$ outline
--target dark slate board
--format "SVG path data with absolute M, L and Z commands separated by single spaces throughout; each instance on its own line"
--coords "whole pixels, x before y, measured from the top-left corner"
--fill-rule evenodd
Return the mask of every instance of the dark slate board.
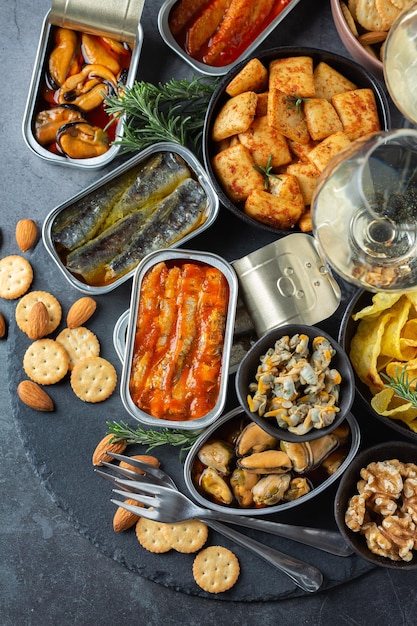
M 193 555 L 171 552 L 161 555 L 149 553 L 140 546 L 132 529 L 123 533 L 113 533 L 112 522 L 115 507 L 110 501 L 111 485 L 94 473 L 90 458 L 98 442 L 107 433 L 106 420 L 127 421 L 134 427 L 136 423 L 124 409 L 118 390 L 104 403 L 85 404 L 72 393 L 68 378 L 47 389 L 57 406 L 54 413 L 39 413 L 23 405 L 16 396 L 16 387 L 25 376 L 22 366 L 23 355 L 30 341 L 18 328 L 12 318 L 9 331 L 9 383 L 14 417 L 32 466 L 57 505 L 64 510 L 75 527 L 101 551 L 133 572 L 164 586 L 192 595 L 231 601 L 270 601 L 307 595 L 287 577 L 262 560 L 210 530 L 208 544 L 219 544 L 231 548 L 240 559 L 241 573 L 237 584 L 228 592 L 214 596 L 201 590 L 193 580 L 192 569 Z M 357 556 L 341 558 L 290 541 L 244 529 L 240 531 L 318 567 L 324 574 L 323 590 L 342 584 L 366 573 L 373 567 Z M 131 280 L 112 292 L 96 298 L 98 304 L 96 313 L 86 324 L 97 336 L 101 345 L 101 355 L 114 363 L 120 378 L 121 366 L 113 345 L 112 337 L 114 326 L 119 317 L 129 307 Z M 40 242 L 34 252 L 28 257 L 34 268 L 35 277 L 31 289 L 48 290 L 58 298 L 63 308 L 63 319 L 54 336 L 63 328 L 69 307 L 81 294 L 69 285 Z M 336 486 L 331 486 L 314 501 L 280 514 L 279 521 L 336 529 L 332 509 Z M 194 240 L 192 248 L 201 249 L 203 242 L 212 251 L 219 253 L 224 245 L 224 232 L 234 232 L 233 217 L 222 214 L 209 238 Z M 164 469 L 171 474 L 179 486 L 185 489 L 178 449 L 165 446 L 155 451 Z M 245 241 L 246 250 L 239 249 L 233 237 L 229 239 L 226 258 L 231 261 L 270 241 L 270 236 L 249 232 L 239 241 Z M 236 407 L 235 393 L 231 390 L 226 411 Z M 136 446 L 129 449 L 132 454 L 146 452 L 144 447 Z

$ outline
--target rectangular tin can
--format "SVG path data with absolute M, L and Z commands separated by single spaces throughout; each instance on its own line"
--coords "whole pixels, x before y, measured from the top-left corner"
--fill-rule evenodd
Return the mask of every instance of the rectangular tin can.
M 83 293 L 91 295 L 100 295 L 112 291 L 121 284 L 132 277 L 136 268 L 109 284 L 101 286 L 88 285 L 68 270 L 60 256 L 53 240 L 53 230 L 58 218 L 62 218 L 65 211 L 71 211 L 76 204 L 89 196 L 94 198 L 94 194 L 98 194 L 106 186 L 115 182 L 117 178 L 127 173 L 157 153 L 171 152 L 183 159 L 190 170 L 193 178 L 200 184 L 206 195 L 207 201 L 202 221 L 197 228 L 177 241 L 170 247 L 175 248 L 185 243 L 211 226 L 217 217 L 219 210 L 219 200 L 209 180 L 205 171 L 199 161 L 189 149 L 176 143 L 168 142 L 161 142 L 145 149 L 112 171 L 66 202 L 53 209 L 44 220 L 42 231 L 43 244 L 63 275 L 72 286 Z
M 336 311 L 341 299 L 341 291 L 339 285 L 332 276 L 318 250 L 316 242 L 312 236 L 304 233 L 292 233 L 237 260 L 232 263 L 238 277 L 241 297 L 254 324 L 258 337 L 262 336 L 274 328 L 286 324 L 300 324 L 313 325 L 328 318 Z
M 120 396 L 128 413 L 138 421 L 148 426 L 172 428 L 186 430 L 196 430 L 204 428 L 216 421 L 221 415 L 225 405 L 229 374 L 229 364 L 233 339 L 238 286 L 236 274 L 230 264 L 220 257 L 212 253 L 180 249 L 182 250 L 163 250 L 150 254 L 142 260 L 137 269 L 133 280 L 130 307 L 127 326 L 125 347 L 122 359 L 123 364 L 120 387 Z M 229 293 L 221 365 L 219 392 L 216 404 L 207 414 L 199 418 L 181 421 L 172 420 L 155 417 L 142 410 L 133 402 L 129 388 L 132 369 L 132 364 L 142 281 L 147 271 L 160 262 L 175 263 L 200 263 L 214 267 L 221 271 L 228 283 Z
M 226 75 L 229 70 L 241 61 L 253 54 L 260 45 L 285 18 L 301 0 L 292 0 L 264 29 L 240 55 L 234 62 L 223 66 L 210 66 L 191 57 L 179 44 L 174 37 L 170 29 L 169 22 L 169 16 L 172 9 L 179 0 L 166 0 L 159 11 L 158 18 L 158 28 L 161 36 L 165 43 L 195 70 L 205 75 L 214 77 Z
M 101 168 L 107 165 L 116 157 L 120 150 L 120 146 L 114 142 L 104 154 L 88 158 L 71 158 L 59 153 L 52 152 L 38 142 L 35 136 L 34 130 L 35 118 L 40 106 L 42 89 L 49 56 L 53 45 L 53 30 L 55 26 L 51 18 L 51 11 L 45 16 L 32 74 L 22 125 L 22 131 L 25 142 L 31 151 L 44 160 L 54 164 L 92 170 Z M 136 36 L 133 46 L 131 60 L 125 83 L 127 87 L 132 87 L 136 77 L 143 40 L 143 29 L 138 21 L 136 31 Z M 124 118 L 120 117 L 115 132 L 115 142 L 119 140 L 123 135 Z M 89 30 L 83 31 L 80 27 L 80 32 L 92 32 Z M 114 38 L 114 34 L 110 33 L 109 37 Z

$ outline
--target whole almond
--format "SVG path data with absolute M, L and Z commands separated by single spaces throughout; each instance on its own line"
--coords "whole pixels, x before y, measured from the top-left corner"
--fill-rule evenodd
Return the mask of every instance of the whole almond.
M 139 460 L 153 467 L 158 468 L 160 467 L 160 462 L 155 456 L 149 455 L 132 455 L 130 458 Z M 120 461 L 120 467 L 126 469 L 130 469 L 128 470 L 134 471 L 139 474 L 144 474 L 144 471 L 131 464 L 126 461 Z
M 30 310 L 28 315 L 27 334 L 29 338 L 35 340 L 40 339 L 47 334 L 49 323 L 49 314 L 45 304 L 41 301 L 37 301 Z
M 358 41 L 363 45 L 370 45 L 382 42 L 386 39 L 387 35 L 387 31 L 370 31 L 363 34 L 358 37 Z
M 23 219 L 18 221 L 15 232 L 16 241 L 21 251 L 25 252 L 33 246 L 36 241 L 38 234 L 38 228 L 35 222 L 31 219 Z
M 6 324 L 5 319 L 2 313 L 0 313 L 0 339 L 4 338 L 6 334 Z
M 67 324 L 68 328 L 75 328 L 81 326 L 92 316 L 96 309 L 96 301 L 90 297 L 86 296 L 79 299 L 73 303 L 68 312 L 67 319 Z
M 22 402 L 33 409 L 39 411 L 49 412 L 54 411 L 54 403 L 52 399 L 42 387 L 33 381 L 25 380 L 19 383 L 17 390 L 18 395 Z
M 116 511 L 113 518 L 113 528 L 115 532 L 122 532 L 132 527 L 138 520 L 140 516 L 123 508 L 124 507 L 119 506 Z M 134 506 L 143 507 L 143 505 L 135 500 L 131 499 L 126 499 L 125 502 Z
M 127 445 L 125 441 L 121 441 L 110 443 L 110 442 L 114 437 L 114 435 L 110 433 L 105 436 L 98 444 L 93 454 L 92 459 L 92 464 L 95 466 L 100 466 L 102 461 L 110 462 L 114 460 L 111 456 L 105 453 L 108 451 L 120 454 L 126 449 Z

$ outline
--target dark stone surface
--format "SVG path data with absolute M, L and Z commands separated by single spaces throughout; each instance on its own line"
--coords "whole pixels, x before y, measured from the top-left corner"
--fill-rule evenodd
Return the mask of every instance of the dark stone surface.
M 167 581 L 163 566 L 158 570 L 153 556 L 134 572 L 126 564 L 124 556 L 125 545 L 103 550 L 110 514 L 107 489 L 99 481 L 95 493 L 97 508 L 91 506 L 89 455 L 92 442 L 98 439 L 96 416 L 89 422 L 89 412 L 80 409 L 76 425 L 73 406 L 66 416 L 66 407 L 61 405 L 57 416 L 25 412 L 24 419 L 30 428 L 25 429 L 13 398 L 20 345 L 13 327 L 14 303 L 1 300 L 0 309 L 11 328 L 9 336 L 0 342 L 1 461 L 0 552 L 0 623 L 5 626 L 25 625 L 114 623 L 179 624 L 244 623 L 283 624 L 396 624 L 400 626 L 415 623 L 415 574 L 382 569 L 371 569 L 364 563 L 343 561 L 343 573 L 336 570 L 333 580 L 355 579 L 312 596 L 295 597 L 291 586 L 288 599 L 274 600 L 279 594 L 268 566 L 239 552 L 245 565 L 241 590 L 232 598 L 222 596 L 206 598 L 189 582 L 185 594 L 183 581 L 189 577 L 189 555 L 175 565 L 179 575 Z M 21 124 L 43 18 L 51 5 L 45 0 L 23 1 L 3 5 L 1 25 L 2 61 L 4 83 L 0 132 L 2 182 L 0 254 L 4 256 L 18 252 L 14 237 L 14 228 L 18 219 L 31 216 L 40 226 L 48 212 L 101 176 L 105 172 L 87 172 L 54 166 L 39 159 L 27 149 L 21 134 Z M 279 45 L 306 44 L 346 54 L 333 28 L 327 1 L 302 0 L 285 23 L 263 44 L 264 48 Z M 163 45 L 157 30 L 157 14 L 161 1 L 145 6 L 143 17 L 145 36 L 138 78 L 155 81 L 190 75 L 189 68 Z M 43 288 L 56 286 L 56 277 L 39 245 L 26 256 L 38 266 Z M 251 250 L 269 241 L 257 232 L 246 232 L 245 245 Z M 231 237 L 226 257 L 233 260 L 240 250 L 236 240 Z M 115 300 L 115 310 L 123 309 L 128 294 L 122 287 L 120 299 Z M 37 446 L 31 446 L 26 434 L 38 428 Z M 73 294 L 64 288 L 58 296 L 66 303 Z M 68 507 L 68 495 L 78 492 L 80 498 Z M 102 337 L 104 349 L 112 358 L 111 347 Z M 359 421 L 366 419 L 359 406 L 355 414 Z M 70 464 L 77 465 L 75 484 Z M 286 542 L 284 547 L 290 552 L 292 543 Z M 219 250 L 213 249 L 223 253 L 223 242 L 219 241 Z M 62 449 L 62 462 L 56 462 Z M 306 550 L 305 558 L 315 552 Z M 323 499 L 324 510 L 330 504 Z M 265 596 L 258 590 L 267 588 Z

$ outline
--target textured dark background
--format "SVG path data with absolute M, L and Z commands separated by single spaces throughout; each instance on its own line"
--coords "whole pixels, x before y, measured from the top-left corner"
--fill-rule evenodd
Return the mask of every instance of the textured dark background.
M 166 624 L 248 623 L 252 621 L 267 624 L 415 624 L 414 575 L 373 568 L 355 557 L 343 561 L 300 546 L 271 538 L 271 543 L 321 567 L 326 575 L 326 586 L 333 588 L 310 597 L 301 593 L 265 564 L 233 546 L 243 565 L 241 580 L 230 593 L 208 598 L 191 580 L 189 555 L 158 557 L 143 553 L 131 536 L 114 536 L 111 530 L 111 508 L 108 485 L 93 475 L 89 460 L 96 441 L 104 432 L 106 419 L 125 419 L 117 396 L 88 412 L 83 404 L 72 400 L 64 383 L 53 390 L 58 408 L 57 414 L 39 414 L 21 409 L 12 399 L 19 373 L 24 340 L 12 323 L 14 304 L 1 300 L 0 309 L 10 324 L 9 337 L 0 343 L 1 442 L 0 569 L 0 621 L 2 625 L 74 624 L 87 625 L 96 622 Z M 43 19 L 51 4 L 44 0 L 24 1 L 3 5 L 1 25 L 1 50 L 3 75 L 2 122 L 0 126 L 0 149 L 2 153 L 2 183 L 0 256 L 17 252 L 14 236 L 14 225 L 19 218 L 33 217 L 40 226 L 49 211 L 77 193 L 106 172 L 85 172 L 50 165 L 30 153 L 22 139 L 21 124 Z M 262 48 L 303 43 L 347 55 L 334 30 L 327 1 L 302 0 L 287 19 L 264 43 Z M 145 33 L 138 78 L 155 81 L 190 75 L 190 68 L 165 47 L 157 31 L 157 15 L 161 1 L 145 5 L 142 22 Z M 111 307 L 103 298 L 101 315 L 92 324 L 103 346 L 103 355 L 117 362 L 110 339 L 112 324 L 128 302 L 128 285 L 115 291 Z M 29 256 L 38 272 L 34 287 L 50 288 L 64 304 L 74 299 L 75 293 L 62 282 L 40 244 Z M 219 235 L 209 245 L 232 261 L 241 251 L 234 220 L 224 215 L 217 232 L 229 231 L 226 245 Z M 304 509 L 302 523 L 328 523 L 333 490 L 324 493 L 314 509 Z M 269 236 L 256 231 L 243 231 L 246 252 L 269 242 Z M 176 471 L 176 458 L 169 454 L 165 462 Z M 359 406 L 355 414 L 359 421 L 367 419 Z M 211 539 L 230 545 L 223 538 L 215 536 Z M 197 248 L 207 242 L 197 240 L 192 244 Z

